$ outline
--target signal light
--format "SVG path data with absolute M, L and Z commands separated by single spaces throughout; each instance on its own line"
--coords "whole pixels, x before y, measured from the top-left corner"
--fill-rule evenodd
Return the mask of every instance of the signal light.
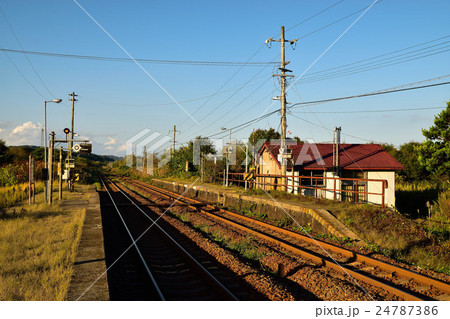
M 65 134 L 69 134 L 70 133 L 70 129 L 68 128 L 66 128 L 63 130 Z

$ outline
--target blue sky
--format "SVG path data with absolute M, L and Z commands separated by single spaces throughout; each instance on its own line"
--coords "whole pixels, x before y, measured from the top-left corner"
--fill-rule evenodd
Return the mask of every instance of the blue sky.
M 291 84 L 304 74 L 288 91 L 288 102 L 294 103 L 367 93 L 448 75 L 450 70 L 448 46 L 450 2 L 442 0 L 418 1 L 383 0 L 375 4 L 311 67 L 313 62 L 364 12 L 350 14 L 368 7 L 373 1 L 358 0 L 283 1 L 283 11 L 278 1 L 77 1 L 133 58 L 186 61 L 279 62 L 279 43 L 273 43 L 270 48 L 263 43 L 269 37 L 279 38 L 280 26 L 285 25 L 287 39 L 300 38 L 295 48 L 286 47 L 286 59 L 292 62 L 288 66 L 297 77 L 291 80 Z M 54 130 L 62 138 L 62 128 L 70 126 L 70 105 L 68 94 L 74 91 L 79 95 L 75 108 L 75 132 L 93 141 L 95 154 L 124 155 L 124 142 L 145 127 L 167 135 L 175 124 L 180 131 L 176 142 L 185 143 L 197 135 L 208 136 L 221 132 L 220 127 L 231 128 L 279 108 L 279 102 L 271 100 L 280 93 L 275 65 L 217 66 L 141 63 L 148 75 L 136 63 L 86 60 L 7 52 L 0 54 L 0 137 L 9 145 L 40 144 L 44 101 L 62 97 L 64 104 L 48 104 L 48 131 Z M 348 100 L 293 109 L 288 115 L 288 130 L 303 139 L 310 138 L 317 142 L 331 141 L 333 126 L 341 126 L 344 142 L 361 143 L 368 141 L 385 142 L 397 145 L 413 140 L 422 141 L 421 129 L 432 126 L 434 115 L 442 111 L 450 97 L 450 86 L 444 86 Z M 0 48 L 66 54 L 127 58 L 127 54 L 72 0 L 48 1 L 0 0 Z M 372 60 L 373 70 L 346 75 L 335 73 L 335 77 L 312 81 L 315 72 L 350 64 L 389 53 L 412 46 L 416 47 Z M 254 128 L 279 128 L 279 113 L 231 134 L 233 138 L 246 139 Z M 390 111 L 359 113 L 351 112 L 428 108 L 399 112 Z M 324 12 L 301 24 L 305 20 L 328 8 Z M 450 81 L 445 78 L 427 84 Z M 228 137 L 228 132 L 213 137 Z M 168 93 L 181 105 L 174 103 Z M 193 117 L 187 116 L 183 108 Z

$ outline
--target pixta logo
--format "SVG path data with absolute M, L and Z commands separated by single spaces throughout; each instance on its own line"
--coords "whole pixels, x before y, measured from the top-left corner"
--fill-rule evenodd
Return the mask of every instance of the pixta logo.
M 159 132 L 153 131 L 147 128 L 145 128 L 126 141 L 126 165 L 129 167 L 134 167 L 141 172 L 145 172 L 150 175 L 153 175 L 155 164 L 154 162 L 156 158 L 155 154 L 162 152 L 162 155 L 158 158 L 157 163 L 158 169 L 169 163 L 171 158 L 170 143 L 170 136 L 164 136 Z

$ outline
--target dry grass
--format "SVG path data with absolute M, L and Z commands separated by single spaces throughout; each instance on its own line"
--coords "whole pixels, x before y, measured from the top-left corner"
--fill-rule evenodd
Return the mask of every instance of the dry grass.
M 0 221 L 0 300 L 63 300 L 67 292 L 72 274 L 72 268 L 80 236 L 86 210 L 67 211 L 63 212 L 55 205 L 51 207 L 44 204 L 37 204 L 29 206 L 18 206 L 8 210 Z

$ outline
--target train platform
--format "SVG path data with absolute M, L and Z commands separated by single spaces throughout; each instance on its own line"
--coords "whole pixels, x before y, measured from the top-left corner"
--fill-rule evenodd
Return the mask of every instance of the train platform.
M 71 301 L 105 301 L 109 300 L 109 293 L 106 270 L 102 225 L 99 196 L 94 186 L 91 185 L 80 189 L 80 199 L 76 198 L 62 201 L 60 208 L 67 210 L 86 208 L 86 214 L 81 237 L 73 267 L 74 271 L 71 280 L 66 300 Z M 84 196 L 87 192 L 88 199 Z

